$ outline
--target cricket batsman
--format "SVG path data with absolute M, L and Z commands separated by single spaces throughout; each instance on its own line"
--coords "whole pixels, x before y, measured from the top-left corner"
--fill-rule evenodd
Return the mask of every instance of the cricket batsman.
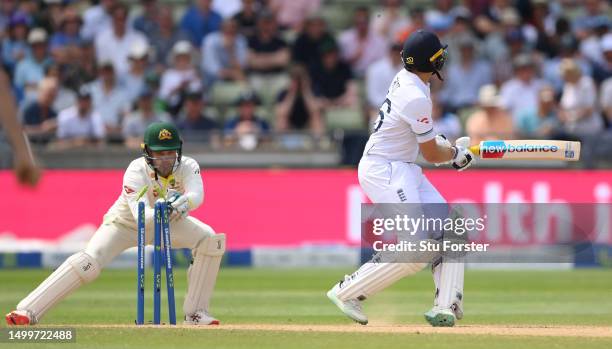
M 454 147 L 444 136 L 434 134 L 429 81 L 435 75 L 441 80 L 440 72 L 447 58 L 446 48 L 435 34 L 424 30 L 415 31 L 405 42 L 401 54 L 404 69 L 397 73 L 389 89 L 358 167 L 358 176 L 361 187 L 373 203 L 445 204 L 445 200 L 424 175 L 415 161 L 420 152 L 428 162 L 439 164 L 449 163 L 460 172 L 470 166 L 474 156 L 468 148 L 470 141 L 469 137 L 463 137 L 457 140 Z M 328 298 L 339 307 L 342 312 L 355 321 L 364 325 L 368 323 L 368 319 L 362 309 L 362 302 L 386 288 L 402 278 L 416 273 L 425 267 L 428 263 L 414 262 L 383 262 L 376 256 L 335 285 L 327 294 Z M 431 264 L 436 289 L 433 308 L 425 314 L 426 320 L 433 326 L 454 326 L 455 320 L 464 317 L 462 311 L 464 264 L 460 262 L 444 263 L 445 259 L 437 258 Z
M 183 307 L 185 324 L 200 325 L 218 325 L 219 321 L 210 315 L 208 311 L 222 256 L 225 250 L 225 235 L 215 233 L 212 228 L 195 218 L 189 216 L 189 212 L 202 204 L 204 194 L 199 164 L 193 159 L 182 155 L 182 140 L 176 127 L 170 123 L 154 123 L 147 128 L 144 137 L 143 156 L 131 162 L 124 175 L 121 195 L 105 215 L 103 222 L 84 250 L 73 254 L 33 291 L 19 302 L 15 310 L 6 315 L 8 325 L 30 325 L 39 323 L 43 317 L 53 306 L 83 285 L 96 279 L 103 268 L 124 250 L 137 245 L 137 223 L 139 191 L 144 191 L 145 211 L 146 245 L 153 241 L 154 203 L 161 196 L 167 196 L 169 204 L 172 246 L 176 248 L 191 248 L 193 257 L 188 272 L 188 288 Z

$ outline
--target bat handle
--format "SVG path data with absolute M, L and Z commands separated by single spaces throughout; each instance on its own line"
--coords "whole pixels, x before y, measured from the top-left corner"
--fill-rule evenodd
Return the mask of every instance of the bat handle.
M 469 150 L 475 155 L 480 155 L 480 145 L 478 144 L 479 145 L 474 145 L 469 147 Z

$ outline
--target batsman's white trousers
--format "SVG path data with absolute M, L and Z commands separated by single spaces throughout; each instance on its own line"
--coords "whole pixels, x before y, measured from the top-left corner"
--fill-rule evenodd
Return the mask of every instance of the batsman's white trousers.
M 358 176 L 361 187 L 369 198 L 374 203 L 447 203 L 437 190 L 422 173 L 422 169 L 417 164 L 398 161 L 390 161 L 380 157 L 374 156 L 364 156 L 359 163 L 358 172 Z

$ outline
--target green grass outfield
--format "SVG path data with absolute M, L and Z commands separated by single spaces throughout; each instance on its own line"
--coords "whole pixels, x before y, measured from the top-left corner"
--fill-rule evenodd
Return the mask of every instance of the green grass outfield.
M 393 348 L 397 347 L 434 348 L 612 348 L 612 270 L 536 271 L 466 271 L 465 318 L 453 329 L 430 329 L 421 315 L 432 306 L 433 287 L 430 273 L 425 271 L 403 280 L 365 303 L 365 310 L 370 318 L 370 326 L 360 326 L 345 318 L 325 296 L 325 292 L 344 274 L 353 270 L 272 270 L 226 268 L 221 271 L 210 311 L 223 322 L 217 329 L 151 327 L 137 328 L 133 326 L 136 310 L 136 270 L 107 270 L 94 282 L 84 287 L 49 312 L 41 325 L 76 325 L 77 344 L 30 344 L 30 347 L 127 348 L 277 348 Z M 1 270 L 0 275 L 0 309 L 6 312 L 14 308 L 17 302 L 49 274 L 49 270 Z M 178 269 L 175 273 L 176 283 L 177 314 L 181 314 L 186 283 L 184 271 Z M 151 273 L 148 269 L 145 319 L 152 318 Z M 167 305 L 162 302 L 162 319 L 166 320 Z M 165 296 L 165 281 L 161 299 Z M 0 348 L 9 346 L 5 343 L 0 343 Z

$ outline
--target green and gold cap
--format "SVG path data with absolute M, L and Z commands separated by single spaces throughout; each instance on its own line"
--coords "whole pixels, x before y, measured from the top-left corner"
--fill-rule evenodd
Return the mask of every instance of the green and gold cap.
M 180 135 L 178 130 L 174 124 L 167 122 L 157 122 L 148 126 L 144 135 L 144 145 L 149 149 L 153 151 L 176 150 L 180 150 L 182 145 Z

